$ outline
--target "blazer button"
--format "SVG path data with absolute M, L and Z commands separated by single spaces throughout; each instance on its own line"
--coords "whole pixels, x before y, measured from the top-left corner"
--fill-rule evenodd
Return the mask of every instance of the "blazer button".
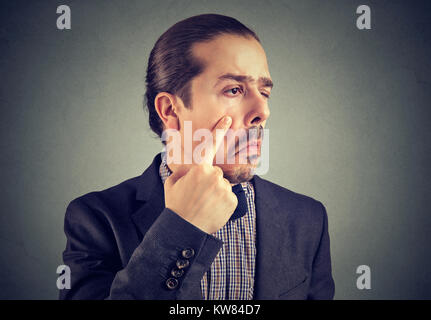
M 195 253 L 193 249 L 191 248 L 187 248 L 183 250 L 182 251 L 182 256 L 187 259 L 189 259 L 193 257 Z
M 184 269 L 173 268 L 171 272 L 171 275 L 176 278 L 180 278 L 184 273 Z
M 185 259 L 180 259 L 176 261 L 176 265 L 178 268 L 179 269 L 183 269 L 189 266 L 189 260 Z
M 169 278 L 168 280 L 167 278 L 166 284 L 167 288 L 171 290 L 175 289 L 178 285 L 178 280 L 174 278 Z

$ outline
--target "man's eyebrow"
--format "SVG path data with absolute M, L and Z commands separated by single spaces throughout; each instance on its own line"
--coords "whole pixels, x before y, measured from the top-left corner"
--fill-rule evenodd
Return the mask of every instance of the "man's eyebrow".
M 221 81 L 227 79 L 235 80 L 239 82 L 255 82 L 255 80 L 253 77 L 244 75 L 237 75 L 229 73 L 225 74 L 221 75 L 223 76 L 218 77 L 218 81 L 216 82 L 215 86 Z M 273 86 L 273 82 L 270 78 L 266 77 L 259 77 L 257 81 L 263 83 L 264 87 L 267 87 L 272 88 Z

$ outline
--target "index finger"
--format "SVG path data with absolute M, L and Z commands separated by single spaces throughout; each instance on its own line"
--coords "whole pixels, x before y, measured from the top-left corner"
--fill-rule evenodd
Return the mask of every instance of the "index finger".
M 205 163 L 212 165 L 216 154 L 220 146 L 224 140 L 224 136 L 225 136 L 230 127 L 232 122 L 232 118 L 229 116 L 225 116 L 219 120 L 212 132 L 213 139 L 213 141 L 215 136 L 215 144 L 212 140 L 212 148 L 206 148 L 205 152 L 205 156 L 203 157 L 202 162 Z

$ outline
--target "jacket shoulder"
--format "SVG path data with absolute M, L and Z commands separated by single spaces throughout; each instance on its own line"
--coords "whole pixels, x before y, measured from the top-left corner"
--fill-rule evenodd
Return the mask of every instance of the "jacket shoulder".
M 317 206 L 322 204 L 320 201 L 310 196 L 296 192 L 275 183 L 257 176 L 257 178 L 259 181 L 263 188 L 267 188 L 276 196 L 279 201 L 284 202 L 289 202 L 296 205 L 306 205 Z
M 136 202 L 136 196 L 138 183 L 142 176 L 135 176 L 137 177 L 130 178 L 106 189 L 92 191 L 82 195 L 74 199 L 70 202 L 69 206 L 84 206 L 100 212 L 115 212 L 119 210 L 123 212 L 128 210 L 132 211 L 136 209 L 134 205 Z
M 326 210 L 322 202 L 310 196 L 295 192 L 289 189 L 267 180 L 257 176 L 256 181 L 260 185 L 260 189 L 265 190 L 265 194 L 270 194 L 278 203 L 281 208 L 285 209 L 284 211 L 299 219 L 308 223 L 314 224 L 316 223 L 320 225 L 326 218 Z

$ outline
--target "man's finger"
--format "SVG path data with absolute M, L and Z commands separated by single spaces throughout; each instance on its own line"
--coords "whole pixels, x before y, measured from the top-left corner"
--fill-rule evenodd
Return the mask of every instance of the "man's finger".
M 223 142 L 224 141 L 224 137 L 229 129 L 232 123 L 232 119 L 230 116 L 226 116 L 219 120 L 219 121 L 213 130 L 212 135 L 214 139 L 215 137 L 215 141 L 216 142 L 212 141 L 212 148 L 206 148 L 205 153 L 203 160 L 204 163 L 211 164 L 212 166 L 214 158 L 220 146 Z
M 164 185 L 168 187 L 170 187 L 174 185 L 179 179 L 183 177 L 187 170 L 186 171 L 183 167 L 182 171 L 181 169 L 177 170 L 174 172 L 172 172 L 170 176 L 165 180 Z

